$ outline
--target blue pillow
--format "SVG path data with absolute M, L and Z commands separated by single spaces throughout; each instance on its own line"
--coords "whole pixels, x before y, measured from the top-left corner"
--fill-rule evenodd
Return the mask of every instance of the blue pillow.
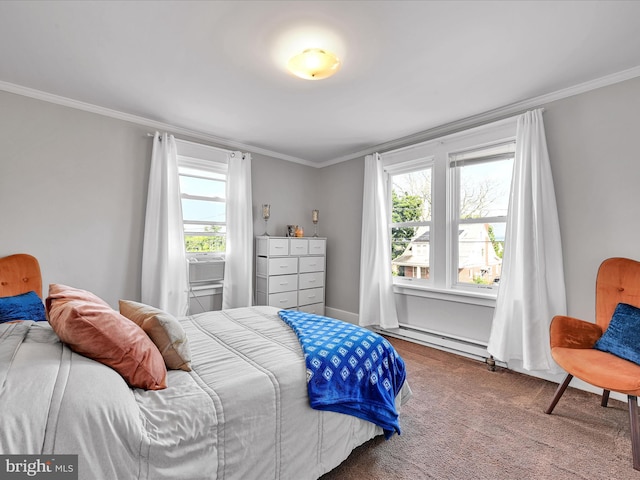
M 23 320 L 46 321 L 46 317 L 43 303 L 39 296 L 33 291 L 14 296 L 0 298 L 0 323 L 16 320 Z
M 616 308 L 608 327 L 602 336 L 595 344 L 593 348 L 610 353 L 640 365 L 640 309 L 631 305 L 623 303 L 619 303 Z

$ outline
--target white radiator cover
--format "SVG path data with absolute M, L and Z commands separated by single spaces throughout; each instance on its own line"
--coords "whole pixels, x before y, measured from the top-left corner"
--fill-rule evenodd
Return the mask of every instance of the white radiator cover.
M 189 295 L 189 309 L 188 314 L 193 315 L 207 311 L 220 310 L 222 309 L 222 283 L 217 284 L 191 285 Z
M 192 315 L 209 311 L 218 310 L 222 310 L 222 293 L 225 262 L 223 258 L 218 255 L 204 254 L 198 254 L 189 257 L 187 262 L 189 287 L 189 307 L 188 314 Z

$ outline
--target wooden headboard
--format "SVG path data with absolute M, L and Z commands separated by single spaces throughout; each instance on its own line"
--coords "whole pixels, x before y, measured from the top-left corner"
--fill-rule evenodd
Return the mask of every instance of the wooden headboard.
M 40 298 L 42 298 L 42 280 L 40 267 L 36 258 L 27 254 L 15 254 L 6 257 L 0 258 L 0 297 L 4 297 L 17 295 L 31 291 L 35 291 Z

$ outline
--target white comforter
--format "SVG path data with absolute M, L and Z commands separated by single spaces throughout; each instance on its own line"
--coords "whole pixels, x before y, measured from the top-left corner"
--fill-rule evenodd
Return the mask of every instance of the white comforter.
M 157 391 L 130 389 L 119 375 L 108 367 L 73 352 L 59 342 L 55 334 L 46 322 L 23 322 L 0 325 L 0 454 L 78 454 L 80 479 L 130 479 L 244 479 L 315 479 L 344 461 L 353 448 L 383 431 L 371 423 L 342 414 L 312 410 L 309 406 L 305 378 L 305 366 L 300 345 L 293 331 L 278 318 L 276 309 L 269 307 L 252 307 L 196 315 L 182 320 L 192 351 L 192 372 L 168 371 L 168 389 Z M 409 397 L 410 391 L 406 385 L 397 402 Z

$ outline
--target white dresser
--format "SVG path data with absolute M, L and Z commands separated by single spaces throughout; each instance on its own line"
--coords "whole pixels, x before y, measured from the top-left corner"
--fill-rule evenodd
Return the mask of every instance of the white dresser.
M 326 238 L 304 238 L 260 236 L 256 238 L 256 299 L 257 305 L 268 305 L 284 309 L 295 309 L 324 316 L 325 270 Z

